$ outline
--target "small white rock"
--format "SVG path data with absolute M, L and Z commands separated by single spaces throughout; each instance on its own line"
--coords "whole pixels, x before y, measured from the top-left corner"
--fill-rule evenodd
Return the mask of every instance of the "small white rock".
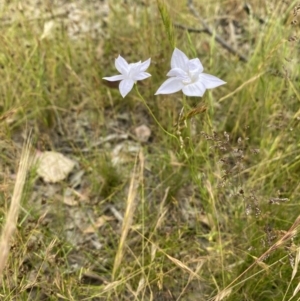
M 143 124 L 144 125 L 142 125 L 138 127 L 134 130 L 137 140 L 141 142 L 147 142 L 149 139 L 151 135 L 151 131 L 150 128 Z
M 38 155 L 37 162 L 37 174 L 42 177 L 45 182 L 54 183 L 64 180 L 69 174 L 75 166 L 75 162 L 72 160 L 66 157 L 62 154 L 57 152 L 50 151 L 46 151 Z

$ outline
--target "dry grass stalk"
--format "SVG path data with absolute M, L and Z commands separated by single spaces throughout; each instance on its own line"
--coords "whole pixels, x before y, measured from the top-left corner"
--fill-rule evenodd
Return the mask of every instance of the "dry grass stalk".
M 2 281 L 3 271 L 5 267 L 9 253 L 10 247 L 10 241 L 13 236 L 16 227 L 20 205 L 21 200 L 25 182 L 27 173 L 30 167 L 30 150 L 31 140 L 29 137 L 24 145 L 20 160 L 15 184 L 10 206 L 2 232 L 0 243 L 0 281 Z
M 294 263 L 292 275 L 291 280 L 293 280 L 296 275 L 297 271 L 298 271 L 298 267 L 300 260 L 300 247 L 298 247 L 296 253 L 295 261 Z
M 248 62 L 248 61 L 247 57 L 242 54 L 236 49 L 234 48 L 230 45 L 222 38 L 218 35 L 214 33 L 214 32 L 208 25 L 201 17 L 197 10 L 195 8 L 192 0 L 188 0 L 187 3 L 188 6 L 193 15 L 200 21 L 204 29 L 203 28 L 203 32 L 207 33 L 213 37 L 219 44 L 231 53 L 237 56 L 240 60 L 244 62 Z
M 240 85 L 240 86 L 233 91 L 231 92 L 219 99 L 219 102 L 225 101 L 224 100 L 229 98 L 236 94 L 236 93 L 240 91 L 246 86 L 254 82 L 258 79 L 263 75 L 266 73 L 264 72 L 260 72 L 262 73 L 259 73 L 254 76 Z
M 295 235 L 299 232 L 300 224 L 300 216 L 298 216 L 293 224 L 287 232 L 275 243 L 265 252 L 258 258 L 243 272 L 236 278 L 226 287 L 221 291 L 213 298 L 208 300 L 214 301 L 221 300 L 223 300 L 219 298 L 224 294 L 224 292 L 232 288 L 233 284 L 244 275 L 257 264 L 259 264 L 264 260 L 273 252 L 277 249 L 285 244 L 289 241 L 294 238 Z
M 292 300 L 295 295 L 299 292 L 300 288 L 300 283 L 298 283 L 298 284 L 294 291 L 292 296 L 288 301 Z
M 120 266 L 123 257 L 125 242 L 126 239 L 130 228 L 132 224 L 134 212 L 135 212 L 136 205 L 135 201 L 137 192 L 138 185 L 138 181 L 136 180 L 137 176 L 137 162 L 136 160 L 134 167 L 133 173 L 131 179 L 128 195 L 127 200 L 126 209 L 123 221 L 122 227 L 122 231 L 120 240 L 117 252 L 116 254 L 113 268 L 112 277 L 113 281 L 115 279 L 116 273 Z M 143 164 L 141 161 L 141 166 L 142 168 Z M 140 156 L 140 159 L 144 157 Z

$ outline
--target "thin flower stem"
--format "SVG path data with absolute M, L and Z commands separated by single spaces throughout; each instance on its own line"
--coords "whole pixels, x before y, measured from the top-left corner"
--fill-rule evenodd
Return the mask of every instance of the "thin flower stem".
M 183 96 L 182 101 L 184 109 L 186 109 L 186 96 L 184 93 Z
M 181 131 L 179 132 L 180 134 L 181 150 L 183 154 L 188 161 L 189 157 L 186 151 L 185 146 L 184 137 L 183 139 Z M 183 112 L 183 118 L 186 114 L 186 97 L 184 93 L 183 95 L 182 104 L 183 106 L 181 111 Z M 187 121 L 184 117 L 183 122 L 186 128 L 187 126 L 188 128 Z
M 208 125 L 211 130 L 213 127 L 211 117 L 210 107 L 206 112 L 207 120 Z
M 136 85 L 135 83 L 135 88 L 140 98 L 141 99 L 148 110 L 150 114 L 157 124 L 162 131 L 169 136 L 177 140 L 177 142 L 179 142 L 177 137 L 166 130 L 165 130 L 155 116 L 143 97 L 140 93 L 138 89 L 137 83 Z
M 191 150 L 193 149 L 192 144 L 192 138 L 191 129 L 190 120 L 187 119 L 187 117 L 184 121 L 187 129 L 188 131 L 189 138 L 188 139 L 189 145 Z M 186 99 L 186 95 L 184 93 L 183 96 L 182 100 L 184 111 L 184 115 L 186 115 L 188 110 L 190 110 L 190 106 L 187 103 Z

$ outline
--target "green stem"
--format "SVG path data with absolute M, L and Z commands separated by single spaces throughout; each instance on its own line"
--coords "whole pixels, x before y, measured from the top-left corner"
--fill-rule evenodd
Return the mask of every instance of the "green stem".
M 186 106 L 186 96 L 187 95 L 183 94 L 182 102 L 184 109 L 185 111 L 187 107 Z
M 157 124 L 162 131 L 169 136 L 177 140 L 177 142 L 179 142 L 177 137 L 166 130 L 164 129 L 155 116 L 143 97 L 140 93 L 138 89 L 137 83 L 136 85 L 135 83 L 135 88 L 140 98 L 141 99 L 148 110 L 150 114 Z
M 190 150 L 190 151 L 193 149 L 192 140 L 191 128 L 190 124 L 190 120 L 186 119 L 184 120 L 187 130 L 188 134 L 187 139 L 188 137 L 188 143 Z M 184 110 L 184 114 L 182 115 L 186 116 L 187 112 L 190 110 L 190 106 L 187 103 L 186 99 L 186 95 L 184 93 L 183 95 L 182 102 Z

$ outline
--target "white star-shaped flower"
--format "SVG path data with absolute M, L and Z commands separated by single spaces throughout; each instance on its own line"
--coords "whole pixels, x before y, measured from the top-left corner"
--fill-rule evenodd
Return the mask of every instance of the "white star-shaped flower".
M 136 82 L 136 81 L 145 79 L 151 76 L 152 75 L 144 71 L 150 66 L 151 59 L 150 58 L 144 62 L 140 61 L 136 63 L 132 63 L 128 64 L 126 60 L 122 57 L 119 55 L 117 59 L 115 59 L 115 66 L 116 68 L 121 74 L 109 77 L 104 77 L 103 79 L 110 81 L 121 81 L 119 85 L 119 89 L 121 94 L 123 98 L 130 92 Z
M 222 80 L 214 76 L 207 74 L 203 73 L 203 67 L 199 59 L 197 58 L 189 60 L 187 56 L 183 52 L 176 48 L 175 47 L 171 60 L 171 70 L 167 74 L 170 78 L 165 81 L 160 87 L 154 95 L 163 94 L 169 94 L 177 92 L 181 90 L 185 95 L 190 96 L 201 96 L 201 98 L 207 89 L 211 89 L 227 83 Z

